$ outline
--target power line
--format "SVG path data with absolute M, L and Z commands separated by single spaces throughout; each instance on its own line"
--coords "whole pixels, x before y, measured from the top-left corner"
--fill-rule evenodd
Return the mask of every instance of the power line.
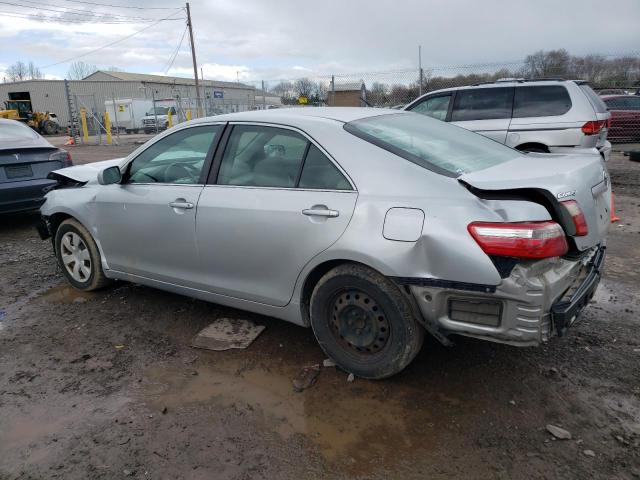
M 64 60 L 47 65 L 39 67 L 39 68 L 43 69 L 69 62 L 73 60 L 87 56 L 119 43 L 143 32 L 158 24 L 163 21 L 168 20 L 179 12 L 177 11 L 172 14 L 149 25 L 131 34 L 103 46 L 80 55 L 68 58 Z
M 22 3 L 26 3 L 34 5 L 38 7 L 44 6 L 57 8 L 55 9 L 61 13 L 66 13 L 79 12 L 84 15 L 99 16 L 111 17 L 121 19 L 155 20 L 156 19 L 145 17 L 124 15 L 120 14 L 115 14 L 103 12 L 94 12 L 90 10 L 84 9 L 71 8 L 43 2 L 30 0 L 18 0 Z M 26 7 L 29 8 L 36 8 L 34 7 Z
M 74 11 L 53 9 L 44 7 L 35 7 L 18 3 L 4 1 L 0 1 L 1 4 L 17 7 L 32 9 L 40 11 L 45 11 L 68 15 L 78 15 L 96 19 L 106 18 L 110 18 L 114 20 L 120 20 L 137 19 L 138 23 L 152 21 L 155 20 L 143 17 L 133 17 L 104 14 L 95 14 L 92 12 L 86 12 L 78 13 Z M 27 3 L 34 3 L 27 0 Z M 49 4 L 41 4 L 45 6 Z
M 75 3 L 84 4 L 95 6 L 103 6 L 115 8 L 125 8 L 141 10 L 176 10 L 184 8 L 182 7 L 143 7 L 124 5 L 118 5 L 97 3 L 78 0 L 61 0 L 63 1 Z
M 185 28 L 182 34 L 181 38 L 175 51 L 171 57 L 165 70 L 165 74 L 167 74 L 171 67 L 172 67 L 175 60 L 176 59 L 183 42 L 186 33 L 189 26 L 185 26 Z
M 113 24 L 117 25 L 122 24 L 138 24 L 144 22 L 120 21 L 110 21 L 90 20 L 68 19 L 57 16 L 48 16 L 33 14 L 14 12 L 8 12 L 0 11 L 0 17 L 10 17 L 30 20 L 38 22 L 65 24 L 69 23 L 74 24 L 99 24 L 108 25 Z M 180 18 L 173 18 L 162 20 L 163 21 L 171 21 L 184 20 L 184 17 Z

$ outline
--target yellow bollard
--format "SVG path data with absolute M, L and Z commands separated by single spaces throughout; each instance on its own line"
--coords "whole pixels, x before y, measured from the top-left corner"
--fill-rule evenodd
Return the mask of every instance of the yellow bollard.
M 193 118 L 192 117 L 191 109 L 188 109 L 186 113 L 186 120 L 189 121 Z
M 88 134 L 88 130 L 86 114 L 86 110 L 85 108 L 81 108 L 80 112 L 81 120 L 81 124 L 83 135 L 83 139 L 84 143 L 88 143 L 89 138 Z
M 172 123 L 172 113 L 171 109 L 169 109 L 168 114 L 168 124 L 167 128 L 171 128 L 173 126 Z
M 110 145 L 112 144 L 111 125 L 109 116 L 109 112 L 105 112 L 104 119 L 104 128 L 105 126 L 107 144 Z

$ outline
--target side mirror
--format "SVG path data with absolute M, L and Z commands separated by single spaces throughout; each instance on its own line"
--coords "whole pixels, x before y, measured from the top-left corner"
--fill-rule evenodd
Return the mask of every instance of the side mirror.
M 108 185 L 118 183 L 122 180 L 122 174 L 118 166 L 112 166 L 103 170 L 98 173 L 98 180 L 99 184 L 104 185 Z

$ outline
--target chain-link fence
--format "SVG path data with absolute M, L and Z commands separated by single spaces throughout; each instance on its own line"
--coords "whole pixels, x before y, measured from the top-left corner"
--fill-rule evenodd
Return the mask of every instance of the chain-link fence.
M 586 80 L 600 95 L 612 114 L 609 136 L 613 141 L 640 141 L 640 52 L 623 55 L 599 55 L 571 56 L 563 51 L 533 53 L 523 61 L 421 68 L 378 72 L 364 72 L 351 74 L 311 75 L 301 78 L 246 82 L 255 86 L 262 98 L 266 99 L 264 109 L 285 106 L 332 106 L 401 107 L 412 101 L 421 95 L 441 89 L 494 82 L 503 79 L 575 79 Z M 263 102 L 256 100 L 256 106 L 260 106 Z
M 112 128 L 116 131 L 146 131 L 152 133 L 192 118 L 261 109 L 304 106 L 402 107 L 423 94 L 440 89 L 493 82 L 502 79 L 562 78 L 586 80 L 598 92 L 613 114 L 609 137 L 617 141 L 640 141 L 640 52 L 623 55 L 599 55 L 571 56 L 564 51 L 534 53 L 522 61 L 419 68 L 389 71 L 311 75 L 299 78 L 246 81 L 236 83 L 222 82 L 217 86 L 211 83 L 201 86 L 199 103 L 193 86 L 145 82 L 130 87 L 131 93 L 124 96 L 117 93 L 113 82 L 96 83 L 95 91 L 90 90 L 89 82 L 77 82 L 72 89 L 72 118 L 80 119 L 79 110 L 84 109 L 87 115 L 89 131 L 101 142 L 105 131 L 104 113 L 109 112 Z M 146 105 L 130 126 L 119 114 L 128 108 L 124 103 L 127 99 Z M 155 111 L 154 118 L 139 124 L 140 117 Z M 171 120 L 167 119 L 167 111 L 173 111 Z M 84 89 L 82 94 L 78 93 L 81 83 Z

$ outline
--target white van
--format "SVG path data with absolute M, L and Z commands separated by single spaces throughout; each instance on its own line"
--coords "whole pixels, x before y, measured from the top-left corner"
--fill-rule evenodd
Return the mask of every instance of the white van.
M 610 157 L 611 145 L 607 138 L 610 116 L 606 106 L 586 82 L 577 80 L 545 79 L 535 80 L 507 79 L 488 83 L 429 92 L 410 103 L 403 109 L 430 116 L 470 130 L 522 151 L 557 153 L 572 153 L 599 152 L 606 161 Z

